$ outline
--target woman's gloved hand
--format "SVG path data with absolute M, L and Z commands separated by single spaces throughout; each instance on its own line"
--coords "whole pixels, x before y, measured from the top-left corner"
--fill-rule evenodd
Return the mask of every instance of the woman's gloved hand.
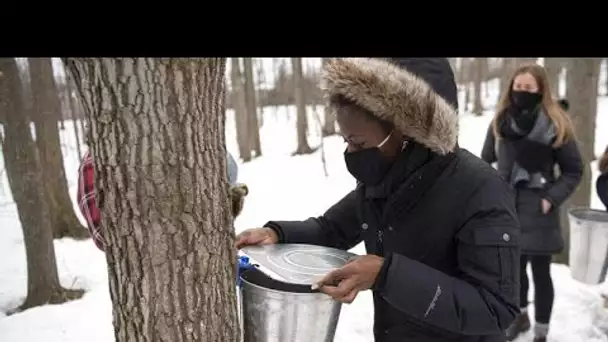
M 239 183 L 230 186 L 229 190 L 231 205 L 232 214 L 235 219 L 239 216 L 242 211 L 244 204 L 245 197 L 248 195 L 248 188 L 245 184 Z

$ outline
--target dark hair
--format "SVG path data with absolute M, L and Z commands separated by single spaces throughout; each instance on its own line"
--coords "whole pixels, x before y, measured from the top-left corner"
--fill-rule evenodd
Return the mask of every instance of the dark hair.
M 330 107 L 337 111 L 340 108 L 349 107 L 357 109 L 361 113 L 363 114 L 366 119 L 380 124 L 383 130 L 384 130 L 388 133 L 392 131 L 395 127 L 394 123 L 390 121 L 382 119 L 378 117 L 369 110 L 361 106 L 354 101 L 351 100 L 340 94 L 335 94 L 330 97 L 329 101 Z

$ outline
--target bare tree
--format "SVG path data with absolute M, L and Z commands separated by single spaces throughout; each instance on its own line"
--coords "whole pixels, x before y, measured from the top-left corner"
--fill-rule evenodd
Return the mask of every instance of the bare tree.
M 605 95 L 608 95 L 608 58 L 605 58 L 603 61 L 603 63 L 605 71 L 605 80 L 604 78 L 606 91 Z
M 88 232 L 82 225 L 75 214 L 66 179 L 58 125 L 58 118 L 60 118 L 61 107 L 58 90 L 54 79 L 51 58 L 29 58 L 28 62 L 30 74 L 33 105 L 32 112 L 32 118 L 35 123 L 36 131 L 36 143 L 40 156 L 40 160 L 43 172 L 43 183 L 49 203 L 54 238 L 70 237 L 77 238 L 89 238 Z
M 53 242 L 52 221 L 46 196 L 40 196 L 40 191 L 43 187 L 43 180 L 37 151 L 31 132 L 29 120 L 22 99 L 22 86 L 16 62 L 14 58 L 0 58 L 0 112 L 5 117 L 4 136 L 2 148 L 9 183 L 23 232 L 27 264 L 27 296 L 20 309 L 22 310 L 40 305 L 60 303 L 72 298 L 80 297 L 84 293 L 80 290 L 64 290 L 60 285 Z
M 239 58 L 232 57 L 231 60 L 231 75 L 232 101 L 234 113 L 234 118 L 236 126 L 237 143 L 238 143 L 240 158 L 245 162 L 252 160 L 252 153 L 251 139 L 249 138 L 248 117 L 245 105 L 245 96 L 244 85 Z
M 294 154 L 308 154 L 313 152 L 308 143 L 307 136 L 308 128 L 308 124 L 306 106 L 303 84 L 303 76 L 302 59 L 300 58 L 292 57 L 291 60 L 293 73 L 294 91 L 295 103 L 297 111 L 297 140 L 298 144 Z
M 544 66 L 547 72 L 551 87 L 551 90 L 555 97 L 560 97 L 559 88 L 559 81 L 560 81 L 559 77 L 561 73 L 562 67 L 562 62 L 560 58 L 556 58 L 544 57 Z
M 567 82 L 566 95 L 570 103 L 569 115 L 572 120 L 582 158 L 585 163 L 584 173 L 578 188 L 562 207 L 562 226 L 564 239 L 566 243 L 566 247 L 558 259 L 559 262 L 568 263 L 569 227 L 566 213 L 569 208 L 580 206 L 587 208 L 590 204 L 592 177 L 588 162 L 594 159 L 595 129 L 597 108 L 598 84 L 601 58 L 571 58 L 567 60 Z
M 517 63 L 516 58 L 503 58 L 502 61 L 500 84 L 499 93 L 502 97 L 503 92 L 507 91 L 510 85 L 509 83 L 512 76 L 515 70 Z
M 519 57 L 514 59 L 516 63 L 516 67 L 517 67 L 528 64 L 534 64 L 537 62 L 538 58 L 536 57 Z
M 324 107 L 324 122 L 322 128 L 322 137 L 332 136 L 336 134 L 336 118 L 327 102 Z M 322 58 L 322 64 L 324 67 L 330 58 Z
M 258 101 L 258 121 L 260 129 L 264 124 L 264 104 L 262 101 L 262 93 L 265 86 L 267 82 L 263 61 L 263 60 L 259 58 L 254 60 L 257 78 L 257 91 L 258 97 L 257 95 Z
M 257 109 L 256 92 L 253 74 L 253 65 L 252 58 L 243 58 L 244 73 L 243 78 L 244 82 L 245 100 L 245 104 L 247 115 L 248 136 L 250 140 L 249 144 L 255 153 L 256 157 L 258 157 L 262 155 L 259 132 L 260 125 L 258 124 Z
M 218 342 L 239 340 L 236 295 L 236 253 L 227 183 L 224 115 L 225 109 L 225 58 L 186 59 L 176 58 L 139 58 L 135 59 L 107 58 L 70 59 L 64 61 L 73 77 L 91 126 L 92 146 L 99 188 L 104 194 L 103 218 L 102 223 L 107 241 L 106 251 L 116 342 L 165 341 Z
M 474 79 L 474 100 L 472 112 L 475 114 L 480 116 L 483 115 L 482 90 L 483 77 L 484 73 L 484 58 L 475 58 L 473 67 Z

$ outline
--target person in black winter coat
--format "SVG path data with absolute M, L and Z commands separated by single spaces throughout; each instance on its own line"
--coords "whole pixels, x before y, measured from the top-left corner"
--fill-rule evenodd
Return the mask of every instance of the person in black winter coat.
M 520 306 L 521 314 L 507 331 L 507 336 L 510 341 L 531 327 L 527 312 L 529 283 L 526 270 L 530 261 L 535 287 L 535 341 L 545 341 L 548 331 L 554 296 L 554 291 L 550 273 L 551 255 L 560 252 L 564 246 L 560 230 L 559 207 L 573 192 L 581 180 L 583 169 L 580 153 L 573 135 L 572 125 L 567 115 L 553 99 L 545 70 L 541 65 L 525 65 L 516 70 L 510 82 L 510 86 L 498 103 L 496 115 L 488 130 L 487 136 L 482 152 L 482 158 L 489 163 L 498 162 L 498 172 L 515 189 L 517 210 L 522 230 L 521 240 L 520 285 Z M 561 175 L 557 178 L 554 173 L 555 164 L 559 166 Z
M 608 145 L 605 151 L 599 162 L 599 169 L 600 173 L 601 173 L 596 182 L 596 188 L 598 196 L 608 212 Z
M 322 215 L 302 221 L 270 221 L 261 228 L 247 230 L 237 237 L 237 248 L 248 245 L 279 243 L 301 243 L 327 246 L 347 250 L 364 241 L 368 253 L 327 275 L 313 287 L 344 303 L 351 303 L 360 291 L 372 289 L 374 299 L 374 335 L 377 342 L 412 341 L 505 342 L 504 331 L 518 314 L 519 228 L 513 191 L 493 168 L 469 152 L 457 146 L 458 131 L 457 98 L 453 72 L 446 58 L 413 58 L 377 59 L 331 59 L 324 68 L 322 87 L 337 116 L 337 120 L 347 145 L 344 157 L 348 170 L 358 181 L 357 187 Z

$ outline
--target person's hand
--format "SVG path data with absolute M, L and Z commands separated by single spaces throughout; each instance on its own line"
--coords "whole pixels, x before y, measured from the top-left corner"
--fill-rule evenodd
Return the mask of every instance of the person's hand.
M 248 229 L 242 232 L 236 236 L 236 248 L 239 249 L 246 246 L 257 245 L 263 245 L 276 244 L 278 240 L 277 234 L 272 229 L 265 227 L 259 228 Z
M 322 292 L 343 303 L 351 303 L 360 291 L 366 290 L 371 288 L 375 282 L 384 261 L 384 259 L 375 255 L 364 255 L 354 259 L 342 267 L 327 274 L 323 278 L 311 286 L 313 290 L 319 289 Z
M 551 202 L 546 199 L 542 199 L 541 202 L 543 215 L 544 214 L 546 215 L 551 210 L 552 206 Z

